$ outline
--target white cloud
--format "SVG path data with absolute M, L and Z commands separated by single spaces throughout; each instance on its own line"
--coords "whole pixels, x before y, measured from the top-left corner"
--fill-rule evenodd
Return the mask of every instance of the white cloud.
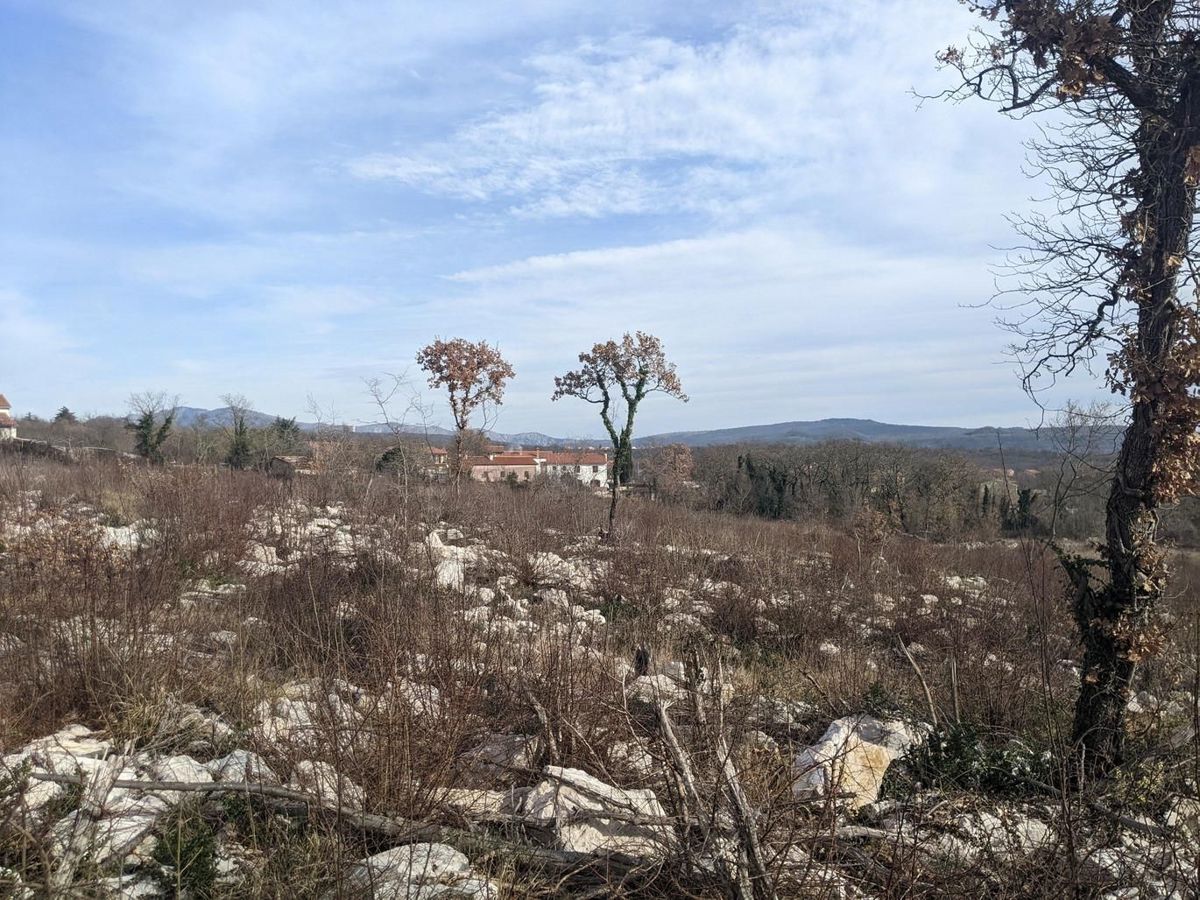
M 935 84 L 932 51 L 970 26 L 963 12 L 922 5 L 892 17 L 856 4 L 797 11 L 789 22 L 765 28 L 738 27 L 718 39 L 692 42 L 658 36 L 630 36 L 584 41 L 565 49 L 532 55 L 524 64 L 532 86 L 523 104 L 460 125 L 449 138 L 398 152 L 379 152 L 352 159 L 349 169 L 361 178 L 384 179 L 467 201 L 499 201 L 519 215 L 534 217 L 593 217 L 632 213 L 697 212 L 732 219 L 766 211 L 790 212 L 807 200 L 837 198 L 852 210 L 888 209 L 889 201 L 929 200 L 947 189 L 968 200 L 956 170 L 966 163 L 978 187 L 999 188 L 987 167 L 1000 153 L 1009 162 L 1003 190 L 1020 177 L 1013 133 L 997 148 L 972 136 L 995 126 L 981 109 L 951 109 L 936 103 L 919 112 L 910 87 Z
M 214 220 L 250 223 L 268 216 L 291 219 L 306 212 L 323 185 L 322 171 L 341 170 L 339 158 L 383 121 L 404 129 L 416 116 L 434 118 L 467 97 L 432 91 L 423 84 L 430 74 L 442 76 L 445 69 L 482 69 L 487 62 L 464 55 L 462 48 L 502 40 L 530 28 L 547 27 L 587 11 L 585 0 L 527 0 L 506 5 L 505 16 L 494 16 L 470 0 L 452 0 L 434 5 L 410 0 L 255 0 L 216 0 L 199 4 L 160 3 L 153 0 L 119 0 L 98 4 L 84 0 L 62 0 L 41 6 L 94 36 L 89 43 L 105 51 L 86 89 L 115 104 L 113 122 L 127 140 L 114 154 L 99 149 L 88 166 L 122 194 L 144 203 L 197 211 Z
M 812 124 L 797 112 L 818 69 L 818 61 L 803 54 L 804 32 L 779 29 L 764 34 L 738 33 L 728 41 L 711 45 L 690 45 L 662 38 L 618 39 L 602 43 L 585 43 L 569 51 L 537 56 L 527 61 L 535 83 L 533 104 L 526 109 L 498 114 L 461 127 L 450 141 L 432 144 L 416 154 L 376 154 L 352 162 L 352 171 L 362 177 L 385 178 L 469 200 L 511 198 L 522 212 L 546 215 L 589 215 L 646 211 L 668 199 L 665 192 L 684 187 L 693 171 L 736 165 L 756 167 L 795 158 L 798 149 L 812 142 Z M 691 204 L 694 191 L 678 190 L 671 206 Z M 662 160 L 673 162 L 669 172 L 653 174 L 647 169 Z

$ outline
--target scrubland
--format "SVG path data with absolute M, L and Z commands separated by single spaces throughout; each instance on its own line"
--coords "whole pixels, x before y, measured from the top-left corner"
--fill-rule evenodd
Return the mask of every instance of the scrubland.
M 1176 554 L 1162 647 L 1142 664 L 1138 694 L 1130 698 L 1132 754 L 1117 778 L 1065 789 L 1078 654 L 1064 581 L 1051 554 L 1036 540 L 936 542 L 896 533 L 868 512 L 843 525 L 757 519 L 645 501 L 624 501 L 615 541 L 598 540 L 606 501 L 562 486 L 427 485 L 356 474 L 281 482 L 250 471 L 0 459 L 0 893 L 6 896 L 369 897 L 1196 897 L 1200 808 L 1198 558 Z

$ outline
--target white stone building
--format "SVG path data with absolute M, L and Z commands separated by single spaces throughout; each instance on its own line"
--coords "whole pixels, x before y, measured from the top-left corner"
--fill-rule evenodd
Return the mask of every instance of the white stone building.
M 527 482 L 539 477 L 570 478 L 592 487 L 601 487 L 608 483 L 609 471 L 607 453 L 590 450 L 545 451 L 541 450 L 502 450 L 490 450 L 484 455 L 465 458 L 464 465 L 475 480 L 491 482 L 506 481 L 511 477 L 521 482 Z
M 4 395 L 0 393 L 0 440 L 6 440 L 15 439 L 17 434 L 17 428 L 16 423 L 11 414 L 11 405 Z
M 608 458 L 606 453 L 592 450 L 568 450 L 566 451 L 534 451 L 534 456 L 540 475 L 563 478 L 573 478 L 588 486 L 597 487 L 604 486 L 608 480 Z

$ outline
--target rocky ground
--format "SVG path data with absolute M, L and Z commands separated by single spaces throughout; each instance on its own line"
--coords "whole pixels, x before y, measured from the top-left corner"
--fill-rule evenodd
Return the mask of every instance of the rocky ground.
M 616 546 L 596 541 L 584 498 L 497 491 L 471 498 L 318 499 L 243 480 L 180 483 L 185 475 L 123 476 L 106 496 L 42 483 L 29 472 L 0 481 L 0 677 L 6 687 L 0 791 L 0 888 L 6 896 L 279 896 L 431 897 L 611 896 L 615 895 L 788 897 L 995 896 L 1196 897 L 1200 804 L 1196 799 L 1195 698 L 1184 651 L 1152 670 L 1129 706 L 1145 758 L 1123 782 L 1061 792 L 1056 747 L 1078 677 L 1067 617 L 1055 604 L 1046 562 L 1022 546 L 912 547 L 881 536 L 735 526 L 713 519 L 639 523 Z M 115 516 L 113 490 L 137 517 Z M 629 504 L 632 518 L 669 515 Z M 1192 598 L 1168 614 L 1183 622 Z

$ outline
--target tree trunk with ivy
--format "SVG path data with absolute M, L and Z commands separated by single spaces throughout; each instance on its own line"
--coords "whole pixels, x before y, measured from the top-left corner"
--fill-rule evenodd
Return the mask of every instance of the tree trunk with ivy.
M 1055 193 L 1051 213 L 1024 218 L 1019 229 L 1030 243 L 1016 258 L 1021 293 L 1037 312 L 1010 324 L 1023 337 L 1027 387 L 1040 375 L 1069 375 L 1080 363 L 1108 350 L 1108 384 L 1129 401 L 1129 416 L 1114 466 L 1100 556 L 1092 559 L 1059 554 L 1073 586 L 1074 611 L 1084 653 L 1073 731 L 1082 775 L 1100 775 L 1122 762 L 1126 705 L 1139 664 L 1166 643 L 1154 611 L 1165 592 L 1167 573 L 1164 550 L 1157 543 L 1158 510 L 1195 491 L 1200 460 L 1200 339 L 1196 293 L 1200 289 L 1193 232 L 1197 182 L 1200 177 L 1200 4 L 1192 0 L 979 0 L 970 4 L 990 25 L 965 49 L 951 47 L 938 56 L 963 79 L 950 95 L 970 94 L 999 102 L 1002 111 L 1018 117 L 1051 111 L 1057 117 L 1030 149 Z
M 1178 468 L 1192 460 L 1187 448 L 1194 440 L 1194 398 L 1188 398 L 1188 383 L 1196 378 L 1188 334 L 1194 330 L 1195 310 L 1178 299 L 1178 273 L 1188 253 L 1194 218 L 1200 142 L 1200 70 L 1199 66 L 1185 82 L 1172 115 L 1144 114 L 1138 133 L 1137 205 L 1125 228 L 1140 248 L 1127 267 L 1128 289 L 1137 307 L 1136 324 L 1113 359 L 1114 385 L 1132 399 L 1130 419 L 1120 449 L 1106 507 L 1105 560 L 1108 572 L 1108 584 L 1087 587 L 1079 593 L 1076 615 L 1084 646 L 1082 682 L 1075 715 L 1074 738 L 1083 753 L 1085 771 L 1098 772 L 1122 760 L 1125 710 L 1137 664 L 1163 642 L 1152 616 L 1166 586 L 1165 554 L 1156 541 L 1159 506 L 1176 498 L 1195 474 Z

